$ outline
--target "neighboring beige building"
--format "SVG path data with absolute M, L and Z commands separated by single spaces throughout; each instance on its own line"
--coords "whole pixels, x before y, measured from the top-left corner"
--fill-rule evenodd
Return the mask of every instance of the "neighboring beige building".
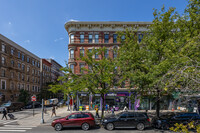
M 38 94 L 40 90 L 40 58 L 22 47 L 17 44 L 4 36 L 0 34 L 0 86 L 0 104 L 1 102 L 12 101 L 16 101 L 18 97 L 20 88 L 21 89 L 29 90 L 30 94 Z

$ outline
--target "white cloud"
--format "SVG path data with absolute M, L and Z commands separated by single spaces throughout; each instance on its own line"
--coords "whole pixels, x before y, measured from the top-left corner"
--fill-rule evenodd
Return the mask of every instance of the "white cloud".
M 55 57 L 53 56 L 51 56 L 50 59 L 55 59 Z
M 7 23 L 10 25 L 13 23 L 9 22 Z
M 29 44 L 30 42 L 30 40 L 26 40 L 23 42 Z
M 60 37 L 60 38 L 54 40 L 54 42 L 60 41 L 64 39 L 65 38 Z
M 75 21 L 76 22 L 80 20 L 71 19 L 68 21 Z

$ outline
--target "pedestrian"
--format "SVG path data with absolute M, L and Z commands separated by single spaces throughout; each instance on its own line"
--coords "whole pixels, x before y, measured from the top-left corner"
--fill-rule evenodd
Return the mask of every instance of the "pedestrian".
M 76 102 L 74 102 L 74 106 L 73 111 L 76 111 L 77 105 L 76 107 Z
M 7 121 L 7 115 L 6 117 L 7 113 L 7 112 L 5 108 L 3 110 L 3 114 L 2 121 L 5 116 L 6 119 Z
M 96 117 L 99 118 L 99 113 L 98 112 L 99 110 L 97 106 L 96 109 Z
M 114 107 L 110 110 L 112 111 L 112 115 L 114 115 L 114 111 L 115 111 Z
M 55 106 L 54 105 L 52 109 L 52 113 L 51 118 L 53 115 L 53 113 L 56 117 L 56 111 Z

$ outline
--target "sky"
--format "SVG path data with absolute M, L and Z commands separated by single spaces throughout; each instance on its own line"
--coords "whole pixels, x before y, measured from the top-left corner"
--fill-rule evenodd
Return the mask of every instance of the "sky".
M 175 7 L 178 12 L 182 14 L 187 4 L 187 0 L 0 0 L 0 33 L 29 51 L 41 58 L 52 58 L 65 67 L 68 59 L 68 34 L 64 27 L 64 24 L 69 21 L 75 20 L 80 21 L 153 21 L 153 8 L 160 10 L 164 4 L 167 10 L 170 7 Z

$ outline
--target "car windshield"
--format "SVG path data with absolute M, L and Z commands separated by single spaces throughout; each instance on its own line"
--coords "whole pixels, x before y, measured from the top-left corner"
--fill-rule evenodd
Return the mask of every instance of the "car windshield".
M 7 107 L 11 105 L 11 103 L 5 103 L 1 105 L 3 107 Z
M 122 114 L 124 113 L 122 112 L 117 114 L 116 113 L 115 118 L 119 118 L 121 115 Z

